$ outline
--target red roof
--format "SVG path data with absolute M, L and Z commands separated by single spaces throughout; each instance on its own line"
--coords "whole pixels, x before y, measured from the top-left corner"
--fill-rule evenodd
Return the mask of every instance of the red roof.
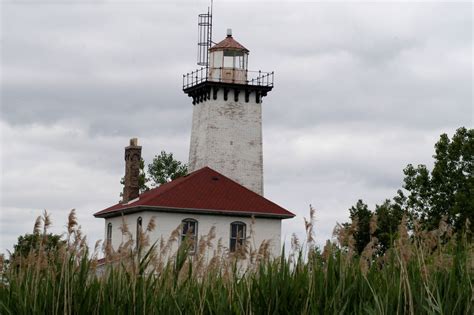
M 147 210 L 155 211 L 219 214 L 254 216 L 276 217 L 281 219 L 294 217 L 295 215 L 287 210 L 208 167 L 205 167 L 201 169 L 150 190 L 140 195 L 138 199 L 130 201 L 128 204 L 117 204 L 94 214 L 95 217 L 103 217 L 116 216 L 125 213 Z
M 210 51 L 228 49 L 238 50 L 242 50 L 246 52 L 249 52 L 249 50 L 235 40 L 234 40 L 232 36 L 227 36 L 226 38 L 209 49 Z

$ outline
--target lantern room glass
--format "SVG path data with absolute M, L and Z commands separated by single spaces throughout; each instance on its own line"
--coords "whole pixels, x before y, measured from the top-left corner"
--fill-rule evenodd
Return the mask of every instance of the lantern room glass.
M 247 53 L 246 55 L 243 51 L 229 50 L 224 50 L 223 55 L 223 63 L 222 67 L 227 68 L 231 68 L 244 70 L 246 69 Z
M 215 50 L 210 52 L 210 62 L 211 66 L 208 71 L 208 79 L 211 81 L 228 83 L 247 84 L 248 53 L 244 50 L 230 49 L 223 49 L 221 50 Z

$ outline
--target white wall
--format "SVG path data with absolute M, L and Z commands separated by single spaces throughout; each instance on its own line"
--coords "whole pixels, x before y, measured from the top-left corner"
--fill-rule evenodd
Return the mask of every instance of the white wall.
M 219 172 L 258 194 L 263 195 L 263 164 L 262 141 L 262 120 L 261 103 L 255 103 L 255 93 L 251 93 L 248 104 L 245 100 L 245 91 L 240 91 L 238 103 L 234 101 L 234 91 L 230 90 L 228 94 L 228 100 L 224 102 L 223 89 L 219 89 L 216 101 L 212 99 L 194 105 L 189 160 L 189 170 L 194 171 L 207 166 Z
M 240 221 L 246 223 L 247 227 L 247 237 L 250 236 L 251 217 L 241 217 L 195 214 L 159 212 L 144 211 L 136 213 L 125 215 L 124 218 L 134 239 L 136 239 L 136 224 L 138 216 L 142 216 L 142 226 L 144 230 L 153 216 L 155 217 L 156 228 L 150 234 L 150 244 L 158 240 L 162 237 L 167 240 L 174 229 L 178 227 L 183 219 L 190 218 L 194 219 L 198 221 L 198 238 L 209 233 L 212 226 L 216 226 L 216 237 L 213 243 L 215 249 L 220 237 L 224 247 L 229 248 L 230 230 L 230 224 L 235 221 Z M 256 218 L 253 228 L 255 234 L 249 240 L 252 246 L 258 248 L 264 240 L 270 240 L 270 253 L 275 256 L 279 255 L 281 248 L 281 219 Z M 109 222 L 112 222 L 112 245 L 115 250 L 126 240 L 120 229 L 122 225 L 122 216 L 105 219 L 105 231 Z M 178 244 L 175 244 L 173 252 L 177 249 Z M 107 234 L 104 232 L 104 239 Z

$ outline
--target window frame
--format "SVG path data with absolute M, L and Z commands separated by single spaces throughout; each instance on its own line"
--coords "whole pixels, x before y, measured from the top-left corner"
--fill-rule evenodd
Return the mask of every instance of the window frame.
M 181 221 L 180 242 L 180 244 L 184 241 L 188 233 L 188 228 L 189 230 L 188 224 L 194 224 L 194 230 L 193 228 L 192 233 L 190 236 L 193 241 L 191 248 L 189 251 L 189 254 L 193 254 L 196 253 L 197 248 L 198 230 L 198 224 L 199 224 L 198 220 L 191 218 L 186 218 Z M 185 229 L 186 226 L 186 233 L 184 233 Z
M 229 251 L 231 252 L 235 252 L 238 248 L 237 243 L 239 243 L 239 246 L 244 246 L 244 242 L 245 242 L 247 238 L 246 233 L 247 228 L 247 224 L 241 221 L 235 221 L 230 223 Z M 239 232 L 238 227 L 239 229 L 239 226 L 243 227 L 243 232 L 241 237 L 238 236 Z M 236 234 L 234 237 L 233 232 L 233 226 L 236 226 Z
M 141 216 L 139 216 L 136 221 L 136 247 L 139 248 L 140 244 L 140 235 L 142 232 L 142 228 L 143 220 Z
M 246 68 L 247 59 L 246 57 L 246 53 L 242 51 L 230 50 L 223 50 L 222 59 L 222 67 L 228 69 L 233 68 L 231 69 L 245 70 Z
M 224 68 L 235 68 L 235 56 L 233 55 L 227 54 L 226 56 L 225 52 L 227 51 L 224 51 L 222 66 Z
M 113 226 L 111 222 L 110 221 L 107 225 L 106 236 L 106 244 L 110 246 L 112 245 L 112 238 Z

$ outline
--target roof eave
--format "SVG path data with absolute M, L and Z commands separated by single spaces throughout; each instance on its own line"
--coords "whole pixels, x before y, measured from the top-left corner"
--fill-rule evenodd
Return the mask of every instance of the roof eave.
M 184 208 L 148 206 L 141 205 L 139 206 L 126 207 L 109 212 L 102 213 L 100 212 L 94 214 L 94 217 L 99 218 L 109 218 L 142 211 L 172 212 L 177 213 L 203 214 L 214 215 L 241 216 L 268 218 L 283 219 L 290 219 L 296 216 L 293 214 L 277 214 L 273 213 L 247 212 L 243 212 L 231 210 L 198 209 L 194 208 Z
M 244 52 L 248 54 L 250 52 L 249 50 L 245 48 L 233 47 L 213 47 L 209 49 L 209 52 L 218 51 L 223 51 L 225 50 L 230 51 L 228 50 L 240 51 Z

